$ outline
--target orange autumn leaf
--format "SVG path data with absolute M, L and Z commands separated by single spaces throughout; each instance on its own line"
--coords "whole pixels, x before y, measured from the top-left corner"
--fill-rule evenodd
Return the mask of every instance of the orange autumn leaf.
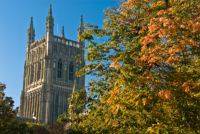
M 146 31 L 147 29 L 147 27 L 143 27 L 139 32 L 139 34 L 140 34 Z
M 150 33 L 154 32 L 159 28 L 158 25 L 154 24 L 150 25 L 148 28 Z
M 162 38 L 167 36 L 167 30 L 165 29 L 160 29 L 158 33 L 158 35 L 161 39 Z
M 151 66 L 152 65 L 161 61 L 161 57 L 159 56 L 154 56 L 153 58 L 152 56 L 148 62 Z
M 166 11 L 165 10 L 161 10 L 157 12 L 157 15 L 162 15 L 166 13 Z
M 195 22 L 197 23 L 193 23 L 192 26 L 192 32 L 195 33 L 200 32 L 200 22 Z
M 188 82 L 184 82 L 181 87 L 182 87 L 182 90 L 187 93 L 189 93 L 193 91 L 194 89 L 198 89 L 199 85 L 195 83 L 190 82 L 186 81 Z
M 173 56 L 176 52 L 175 47 L 170 47 L 168 51 L 168 53 L 171 55 L 169 56 Z
M 198 42 L 192 39 L 189 39 L 189 43 L 193 46 L 198 46 L 197 43 Z
M 179 83 L 177 81 L 173 81 L 172 84 L 174 86 L 179 86 Z
M 146 45 L 153 42 L 154 40 L 154 36 L 152 35 L 148 35 L 143 38 L 142 43 L 144 45 Z
M 109 67 L 112 68 L 119 69 L 122 65 L 117 61 L 115 61 L 111 63 Z
M 167 64 L 177 64 L 179 62 L 179 58 L 175 58 L 174 56 L 171 56 L 167 58 L 166 61 Z
M 184 82 L 182 85 L 182 87 L 183 91 L 187 93 L 190 92 L 191 92 L 191 88 L 188 82 Z
M 146 55 L 142 55 L 140 58 L 140 61 L 147 61 L 149 58 L 150 57 Z
M 171 90 L 162 90 L 158 92 L 158 97 L 162 99 L 163 100 L 171 100 L 173 96 L 173 91 Z
M 165 27 L 169 26 L 173 26 L 174 24 L 174 22 L 170 19 L 165 19 L 163 22 L 163 26 Z

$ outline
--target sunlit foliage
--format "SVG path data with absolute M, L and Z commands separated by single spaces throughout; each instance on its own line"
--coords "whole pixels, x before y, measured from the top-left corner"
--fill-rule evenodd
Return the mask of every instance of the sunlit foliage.
M 87 58 L 89 62 L 79 73 L 79 75 L 84 74 L 94 75 L 96 79 L 92 81 L 89 88 L 93 92 L 97 92 L 100 96 L 100 100 L 87 116 L 79 117 L 78 122 L 72 122 L 72 128 L 80 132 L 87 133 L 179 133 L 200 133 L 200 40 L 200 0 L 168 0 L 167 3 L 163 0 L 129 0 L 121 4 L 118 9 L 111 9 L 106 12 L 103 29 L 93 25 L 86 25 L 85 31 L 81 37 L 90 44 L 87 46 L 88 52 Z

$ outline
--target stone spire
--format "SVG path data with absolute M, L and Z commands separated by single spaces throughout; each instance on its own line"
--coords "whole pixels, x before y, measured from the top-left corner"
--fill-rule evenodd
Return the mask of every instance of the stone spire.
M 46 32 L 47 36 L 53 36 L 54 32 L 53 34 L 54 24 L 54 19 L 52 15 L 52 6 L 50 3 L 50 5 L 47 18 L 46 19 Z
M 65 38 L 64 27 L 65 26 L 62 26 L 61 35 L 62 38 Z
M 34 42 L 35 40 L 35 30 L 33 24 L 33 17 L 31 17 L 29 29 L 28 27 L 28 44 L 30 44 Z
M 81 14 L 80 20 L 80 24 L 78 30 L 78 41 L 81 42 L 80 35 L 81 37 L 81 35 L 84 31 L 84 25 L 83 20 L 83 16 Z

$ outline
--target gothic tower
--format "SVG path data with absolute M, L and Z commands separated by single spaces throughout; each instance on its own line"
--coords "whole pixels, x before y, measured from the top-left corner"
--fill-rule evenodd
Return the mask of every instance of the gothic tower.
M 79 69 L 84 66 L 84 43 L 79 37 L 84 29 L 83 24 L 83 20 L 82 15 L 80 25 L 78 31 L 78 40 L 74 41 L 66 38 L 64 32 L 64 27 L 62 27 L 61 36 L 54 35 L 54 19 L 52 13 L 52 7 L 50 6 L 46 20 L 46 33 L 45 37 L 35 41 L 35 31 L 33 23 L 33 17 L 31 17 L 31 21 L 28 30 L 28 37 L 26 55 L 26 60 L 24 66 L 24 74 L 23 89 L 21 94 L 20 109 L 20 114 L 22 118 L 29 119 L 33 119 L 38 122 L 47 123 L 52 123 L 56 120 L 58 116 L 66 111 L 68 107 L 67 99 L 71 96 L 74 84 L 77 90 L 84 88 L 85 82 L 85 77 L 76 77 L 75 72 Z M 76 57 L 80 57 L 78 63 Z

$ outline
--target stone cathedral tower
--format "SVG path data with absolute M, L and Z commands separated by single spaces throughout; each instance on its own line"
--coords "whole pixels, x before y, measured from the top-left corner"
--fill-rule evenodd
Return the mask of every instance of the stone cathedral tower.
M 26 60 L 24 66 L 24 74 L 23 89 L 21 94 L 20 111 L 20 117 L 28 119 L 34 119 L 38 122 L 48 123 L 52 123 L 56 120 L 58 116 L 66 111 L 68 107 L 67 100 L 70 96 L 75 85 L 76 90 L 84 88 L 85 82 L 85 78 L 83 77 L 77 78 L 75 75 L 76 70 L 80 69 L 84 64 L 84 42 L 81 42 L 78 38 L 78 41 L 74 41 L 66 38 L 64 32 L 64 27 L 62 27 L 61 36 L 54 35 L 54 19 L 52 15 L 52 10 L 51 6 L 50 6 L 46 20 L 46 36 L 36 41 L 35 40 L 35 30 L 33 24 L 33 19 L 31 16 L 31 21 L 28 30 L 28 38 L 26 54 Z M 82 15 L 78 32 L 78 36 L 84 31 Z M 77 57 L 82 62 L 77 62 Z

